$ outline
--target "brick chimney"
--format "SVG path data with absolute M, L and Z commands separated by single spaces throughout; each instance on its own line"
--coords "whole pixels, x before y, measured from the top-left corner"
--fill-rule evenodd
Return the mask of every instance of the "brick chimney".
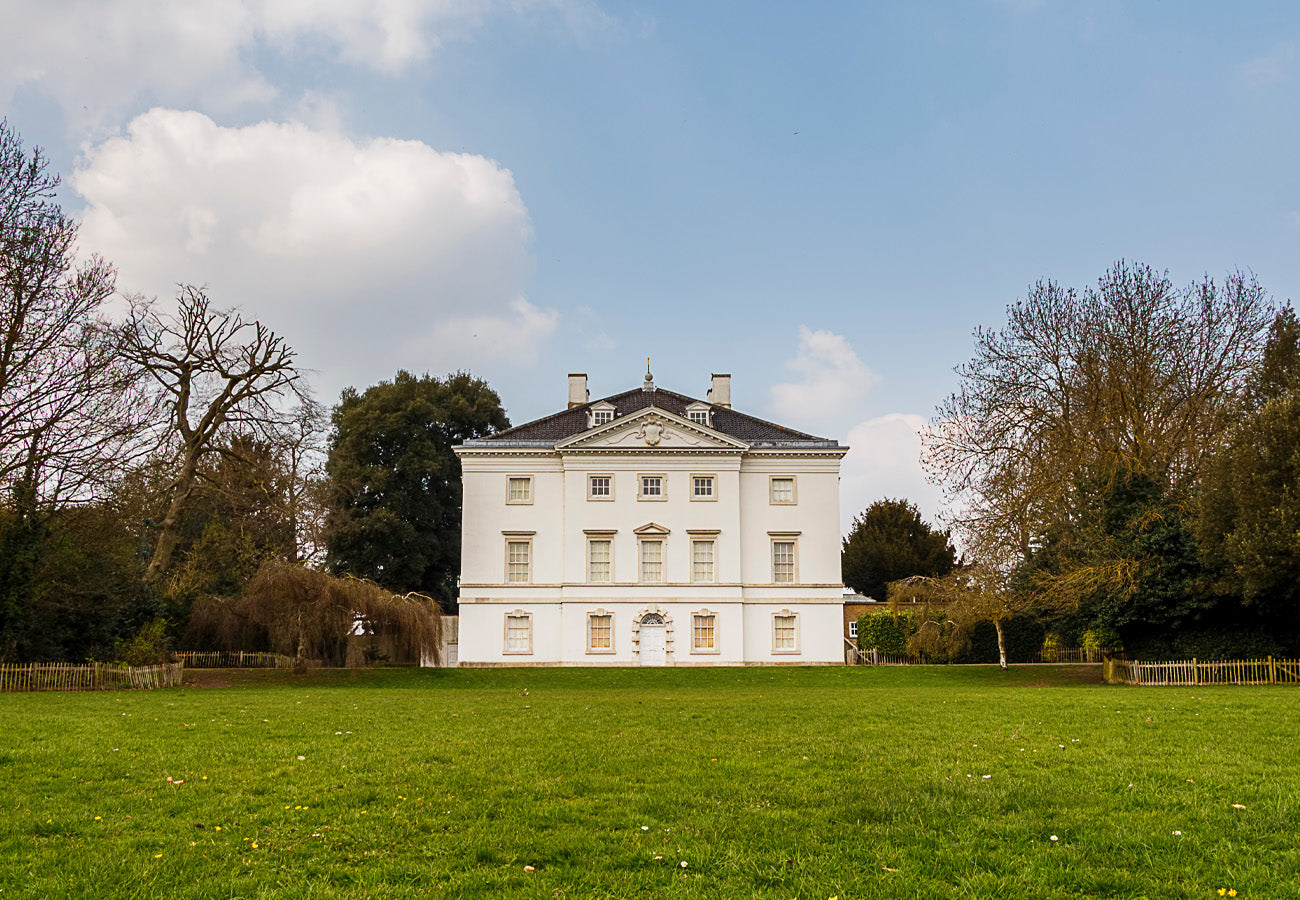
M 576 374 L 570 373 L 568 377 L 568 409 L 588 403 L 589 393 L 587 386 L 587 377 L 586 373 Z
M 731 408 L 731 374 L 721 374 L 713 373 L 711 385 L 706 398 L 712 404 L 726 408 Z

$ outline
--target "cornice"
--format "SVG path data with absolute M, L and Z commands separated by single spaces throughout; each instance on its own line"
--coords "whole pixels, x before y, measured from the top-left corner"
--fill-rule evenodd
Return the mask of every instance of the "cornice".
M 833 448 L 824 448 L 820 447 L 804 448 L 791 447 L 787 448 L 752 448 L 744 455 L 752 457 L 775 458 L 798 458 L 819 457 L 839 459 L 846 455 L 850 448 L 845 445 Z
M 516 447 L 496 447 L 480 446 L 466 447 L 462 446 L 453 448 L 457 456 L 496 457 L 558 458 L 560 454 L 556 452 L 552 444 L 545 447 L 528 448 Z
M 548 445 L 544 448 L 476 447 L 458 447 L 453 449 L 458 457 L 496 458 L 561 459 L 572 457 L 617 456 L 663 457 L 735 457 L 757 459 L 842 459 L 851 448 L 763 448 L 693 447 L 670 448 L 658 447 L 573 447 L 557 448 Z
M 630 447 L 603 446 L 601 447 L 566 447 L 556 450 L 557 454 L 563 457 L 576 456 L 617 455 L 658 456 L 744 456 L 747 451 L 742 448 L 720 447 Z

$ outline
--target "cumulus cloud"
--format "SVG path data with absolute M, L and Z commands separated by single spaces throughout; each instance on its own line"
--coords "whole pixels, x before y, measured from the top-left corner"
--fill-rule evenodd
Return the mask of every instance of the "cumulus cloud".
M 20 87 L 34 86 L 60 103 L 76 121 L 92 125 L 115 121 L 136 100 L 169 105 L 198 105 L 221 112 L 274 98 L 277 93 L 255 60 L 258 50 L 353 65 L 393 75 L 429 57 L 446 37 L 457 35 L 493 15 L 569 7 L 571 0 L 183 0 L 45 0 L 39 3 L 10 3 L 0 35 L 0 103 L 6 103 Z
M 852 413 L 879 377 L 864 364 L 844 337 L 827 330 L 811 330 L 805 326 L 800 326 L 799 346 L 795 357 L 785 365 L 799 377 L 797 381 L 776 384 L 772 387 L 770 404 L 778 421 L 818 423 L 841 419 Z
M 399 365 L 437 372 L 468 363 L 463 354 L 453 364 L 435 355 L 465 345 L 462 338 L 477 328 L 495 336 L 474 346 L 478 358 L 521 358 L 519 339 L 534 347 L 554 330 L 556 313 L 533 308 L 522 296 L 532 271 L 530 219 L 509 171 L 481 156 L 437 151 L 420 142 L 389 139 L 358 140 L 298 123 L 265 122 L 245 127 L 224 127 L 198 112 L 155 109 L 133 120 L 124 134 L 89 148 L 70 182 L 86 202 L 80 236 L 83 250 L 100 252 L 119 266 L 121 288 L 163 296 L 172 294 L 176 282 L 207 284 L 218 305 L 239 305 L 253 315 L 266 318 L 303 351 L 306 365 L 349 372 L 348 378 L 386 377 Z
M 858 356 L 845 337 L 828 330 L 813 330 L 801 325 L 798 351 L 786 365 L 799 379 L 774 385 L 771 390 L 771 407 L 777 420 L 801 427 L 826 425 L 830 433 L 842 435 L 839 439 L 851 447 L 841 466 L 841 528 L 846 534 L 855 516 L 873 502 L 883 498 L 904 498 L 912 501 L 929 521 L 936 522 L 941 503 L 941 490 L 927 483 L 921 464 L 921 434 L 929 427 L 925 417 L 907 413 L 891 413 L 862 421 L 862 407 L 869 391 L 881 379 Z
M 926 482 L 921 463 L 921 434 L 929 425 L 922 415 L 893 413 L 865 421 L 850 430 L 847 441 L 851 448 L 841 466 L 841 529 L 847 534 L 853 518 L 873 502 L 887 497 L 911 500 L 930 524 L 937 525 L 942 502 L 940 488 Z

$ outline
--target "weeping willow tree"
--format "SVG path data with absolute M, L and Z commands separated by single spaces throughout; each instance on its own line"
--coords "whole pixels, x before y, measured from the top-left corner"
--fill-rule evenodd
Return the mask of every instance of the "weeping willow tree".
M 908 639 L 908 652 L 914 655 L 951 659 L 969 647 L 973 629 L 982 622 L 991 622 L 996 632 L 1000 667 L 1004 669 L 1008 667 L 1005 622 L 1017 616 L 1046 610 L 1042 600 L 1027 592 L 1014 589 L 1010 584 L 1007 573 L 982 563 L 966 564 L 944 577 L 913 576 L 890 583 L 888 587 L 889 602 L 895 611 L 905 604 L 920 610 L 917 629 Z
M 263 564 L 238 598 L 207 597 L 195 604 L 189 620 L 186 641 L 235 649 L 262 649 L 296 657 L 300 660 L 318 659 L 328 666 L 343 666 L 347 660 L 348 638 L 361 624 L 366 631 L 391 636 L 396 648 L 418 658 L 439 659 L 442 620 L 437 603 L 420 594 L 396 595 L 365 579 L 336 576 L 271 559 Z

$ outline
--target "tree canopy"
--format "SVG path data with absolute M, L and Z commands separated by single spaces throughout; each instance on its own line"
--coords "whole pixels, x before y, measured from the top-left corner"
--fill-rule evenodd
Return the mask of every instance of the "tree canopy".
M 998 591 L 1019 591 L 1044 608 L 1064 604 L 1093 612 L 1099 623 L 1119 628 L 1126 639 L 1204 623 L 1215 600 L 1200 589 L 1201 571 L 1191 522 L 1194 500 L 1210 457 L 1225 442 L 1256 384 L 1272 310 L 1270 299 L 1252 276 L 1232 272 L 1220 283 L 1207 278 L 1180 289 L 1149 267 L 1119 262 L 1092 287 L 1078 291 L 1044 280 L 1008 309 L 1008 323 L 999 330 L 977 330 L 975 356 L 958 370 L 960 388 L 939 407 L 940 418 L 924 442 L 930 477 L 944 486 L 962 543 L 987 572 L 1000 573 L 1006 582 Z
M 15 131 L 0 120 L 0 659 L 63 659 L 105 654 L 122 629 L 133 628 L 152 611 L 138 589 L 134 537 L 101 510 L 72 508 L 70 504 L 86 505 L 117 477 L 148 442 L 145 432 L 153 410 L 136 388 L 135 372 L 123 362 L 102 310 L 114 289 L 115 271 L 95 255 L 78 263 L 76 223 L 65 215 L 54 198 L 59 181 L 39 149 L 28 151 Z
M 935 530 L 923 520 L 915 505 L 905 499 L 882 499 L 873 503 L 855 518 L 849 534 L 842 541 L 842 576 L 844 584 L 861 594 L 882 601 L 886 599 L 888 583 L 910 576 L 943 576 L 952 570 L 956 561 L 956 553 L 948 532 Z
M 1192 490 L 1205 456 L 1227 432 L 1261 352 L 1271 313 L 1268 297 L 1253 277 L 1233 272 L 1220 284 L 1208 278 L 1178 290 L 1164 273 L 1120 261 L 1093 286 L 1079 292 L 1050 281 L 1037 282 L 1026 298 L 1008 307 L 1008 323 L 999 330 L 977 329 L 975 356 L 958 369 L 960 388 L 938 407 L 939 420 L 925 439 L 926 462 L 932 479 L 943 485 L 963 538 L 1013 560 L 1023 558 L 1043 535 L 1078 508 L 1082 490 L 1132 474 L 1146 477 L 1183 499 Z
M 1257 406 L 1248 411 L 1226 445 L 1211 460 L 1199 498 L 1197 537 L 1215 589 L 1221 595 L 1238 596 L 1256 625 L 1277 632 L 1300 633 L 1300 325 L 1289 306 L 1277 314 L 1252 389 L 1251 398 Z
M 80 496 L 86 488 L 101 485 L 134 454 L 131 448 L 150 412 L 133 387 L 133 371 L 122 363 L 101 311 L 115 289 L 115 270 L 97 255 L 77 262 L 77 224 L 66 216 L 53 197 L 60 182 L 38 148 L 29 152 L 6 122 L 0 120 L 0 486 L 28 482 L 32 501 L 49 504 L 64 496 Z
M 206 456 L 229 449 L 228 439 L 235 434 L 266 436 L 294 418 L 284 401 L 302 392 L 292 350 L 281 337 L 259 322 L 245 320 L 238 311 L 215 309 L 203 289 L 182 284 L 175 314 L 160 313 L 152 303 L 136 300 L 120 330 L 122 357 L 156 386 L 159 406 L 164 409 L 168 422 L 162 443 L 175 449 L 177 463 L 147 571 L 156 580 L 169 568 L 180 536 L 180 522 L 198 481 L 200 464 Z
M 1289 304 L 1278 311 L 1270 328 L 1262 359 L 1249 381 L 1248 395 L 1254 409 L 1291 391 L 1300 390 L 1300 322 Z
M 391 382 L 382 382 L 359 393 L 349 387 L 334 411 L 327 470 L 330 479 L 326 561 L 330 571 L 367 578 L 396 593 L 415 591 L 434 597 L 448 609 L 454 604 L 460 564 L 462 492 L 459 461 L 451 448 L 467 439 L 484 436 L 510 426 L 496 393 L 482 380 L 462 371 L 441 379 L 400 371 Z

